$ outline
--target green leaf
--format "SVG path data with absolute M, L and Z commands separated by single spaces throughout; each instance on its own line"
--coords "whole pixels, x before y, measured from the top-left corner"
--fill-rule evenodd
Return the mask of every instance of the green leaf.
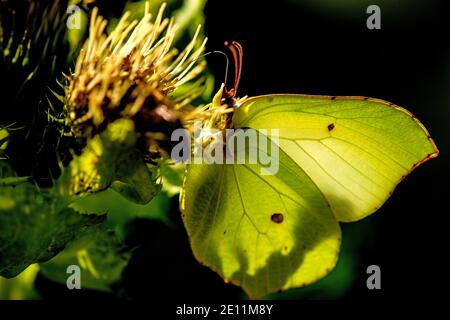
M 328 273 L 336 263 L 340 242 L 340 228 L 322 194 L 311 180 L 296 163 L 280 150 L 280 168 L 276 175 L 260 175 L 261 166 L 257 164 L 227 164 L 219 165 L 193 164 L 188 166 L 181 201 L 184 222 L 188 233 L 193 251 L 197 259 L 219 273 L 225 280 L 241 286 L 253 298 L 259 298 L 271 292 L 309 284 L 319 279 Z M 277 220 L 273 215 L 283 218 Z
M 8 140 L 9 138 L 9 134 L 6 128 L 2 128 L 0 125 L 0 158 L 1 160 L 4 156 L 3 155 L 5 148 L 6 150 Z
M 38 294 L 34 287 L 34 281 L 36 277 L 40 267 L 36 264 L 31 265 L 19 275 L 17 277 L 10 279 L 0 277 L 0 300 L 24 300 L 35 299 L 39 298 Z
M 108 223 L 114 229 L 119 240 L 123 241 L 126 237 L 127 224 L 134 219 L 139 218 L 157 219 L 169 223 L 166 213 L 169 206 L 169 198 L 166 192 L 162 191 L 157 194 L 149 203 L 143 205 L 132 202 L 123 197 L 112 189 L 107 190 L 78 199 L 69 205 L 70 207 L 81 213 L 98 212 L 108 213 Z
M 130 252 L 123 251 L 123 246 L 116 238 L 113 231 L 109 231 L 106 224 L 104 223 L 91 228 L 80 237 L 73 241 L 60 253 L 48 262 L 41 264 L 40 266 L 42 274 L 53 281 L 60 283 L 65 284 L 67 280 L 67 268 L 71 265 L 78 265 L 81 269 L 81 287 L 87 289 L 93 289 L 105 291 L 111 291 L 111 285 L 120 280 L 122 272 L 127 265 L 131 256 Z
M 104 221 L 105 216 L 91 215 L 82 215 L 69 208 L 65 208 L 64 203 L 44 192 L 40 192 L 37 188 L 29 183 L 23 183 L 15 187 L 9 186 L 0 186 L 0 275 L 8 278 L 16 276 L 33 263 L 45 261 L 51 258 L 64 248 L 67 243 L 73 239 L 76 235 L 92 226 Z
M 161 188 L 156 180 L 156 167 L 152 167 L 152 172 L 148 168 L 139 152 L 135 149 L 136 137 L 133 121 L 125 119 L 119 119 L 112 123 L 101 133 L 88 140 L 87 144 L 80 156 L 75 156 L 56 183 L 54 187 L 54 193 L 70 202 L 79 196 L 104 190 L 111 186 L 128 199 L 141 204 L 149 202 Z
M 111 184 L 112 189 L 121 194 L 122 196 L 131 201 L 138 204 L 147 204 L 161 189 L 161 185 L 156 182 L 157 176 L 157 167 L 152 165 L 148 165 L 144 162 L 142 154 L 138 150 L 134 150 L 123 156 L 116 172 L 115 181 Z
M 165 165 L 161 165 L 160 170 L 161 175 L 162 179 L 163 190 L 167 192 L 171 196 L 175 195 L 180 193 L 182 184 L 183 184 L 183 179 L 184 173 L 186 169 L 186 165 L 181 163 L 170 165 L 169 164 Z
M 28 181 L 30 179 L 27 177 L 7 177 L 5 178 L 0 178 L 0 186 L 7 186 L 12 185 L 14 186 Z
M 29 177 L 17 177 L 15 173 L 12 169 L 9 164 L 6 160 L 0 159 L 0 186 L 16 186 L 22 183 L 29 181 Z M 0 194 L 0 198 L 1 200 L 1 196 Z

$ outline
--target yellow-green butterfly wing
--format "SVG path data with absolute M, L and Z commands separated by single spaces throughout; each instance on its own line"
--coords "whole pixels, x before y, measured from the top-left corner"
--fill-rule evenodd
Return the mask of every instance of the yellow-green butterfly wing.
M 297 164 L 280 150 L 280 167 L 276 175 L 260 175 L 260 164 L 192 164 L 188 166 L 181 201 L 184 222 L 188 233 L 193 251 L 197 259 L 219 273 L 225 280 L 241 286 L 252 298 L 259 298 L 271 292 L 308 284 L 317 280 L 327 274 L 335 266 L 340 244 L 340 228 L 321 192 Z
M 358 97 L 330 97 L 291 95 L 273 95 L 249 98 L 235 108 L 232 124 L 233 128 L 279 129 L 279 172 L 274 175 L 261 175 L 259 164 L 194 164 L 188 165 L 181 197 L 181 208 L 193 251 L 198 260 L 215 270 L 226 280 L 242 286 L 251 297 L 261 297 L 270 292 L 309 284 L 323 277 L 336 263 L 340 242 L 340 232 L 338 221 L 354 221 L 369 215 L 383 204 L 403 177 L 420 164 L 438 154 L 436 147 L 423 125 L 407 111 L 399 107 L 380 100 Z
M 257 129 L 267 129 L 276 128 L 280 130 L 280 146 L 306 173 L 324 194 L 338 220 L 348 222 L 358 220 L 376 211 L 388 198 L 398 183 L 421 163 L 438 155 L 438 150 L 424 126 L 407 110 L 382 100 L 359 97 L 341 97 L 286 95 L 273 95 L 251 98 L 238 108 L 233 119 L 235 127 L 249 127 Z

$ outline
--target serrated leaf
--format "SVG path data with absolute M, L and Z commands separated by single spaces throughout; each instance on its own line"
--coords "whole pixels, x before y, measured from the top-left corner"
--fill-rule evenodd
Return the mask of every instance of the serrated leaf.
M 67 271 L 68 266 L 73 265 L 78 265 L 81 269 L 81 287 L 87 289 L 95 289 L 105 291 L 110 291 L 112 285 L 121 279 L 121 275 L 123 270 L 127 265 L 131 256 L 130 252 L 123 251 L 123 246 L 116 238 L 113 231 L 109 231 L 105 222 L 92 228 L 67 246 L 65 250 L 49 261 L 40 265 L 42 274 L 53 281 L 60 283 L 65 284 L 68 276 Z
M 105 220 L 105 216 L 79 214 L 75 210 L 65 207 L 61 200 L 50 197 L 47 193 L 41 192 L 34 186 L 29 183 L 23 183 L 15 187 L 7 186 L 0 186 L 0 275 L 9 278 L 16 276 L 32 264 L 50 259 L 63 249 L 67 243 L 73 239 L 79 233 Z
M 160 189 L 156 179 L 156 172 L 150 172 L 135 147 L 136 139 L 133 121 L 124 119 L 119 119 L 112 123 L 101 133 L 88 140 L 87 144 L 80 156 L 75 156 L 56 183 L 53 190 L 58 196 L 62 196 L 67 202 L 71 202 L 76 197 L 105 190 L 112 185 L 115 190 L 121 193 L 127 198 L 139 203 L 148 203 Z

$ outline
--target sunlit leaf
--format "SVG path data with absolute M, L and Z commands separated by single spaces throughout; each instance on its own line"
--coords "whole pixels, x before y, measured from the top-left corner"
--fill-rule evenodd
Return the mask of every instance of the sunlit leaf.
M 0 276 L 0 300 L 13 300 L 36 299 L 39 297 L 37 293 L 34 288 L 34 281 L 36 277 L 40 267 L 36 264 L 31 265 L 19 275 L 16 277 L 11 279 L 7 279 Z
M 104 190 L 111 186 L 127 198 L 138 203 L 148 203 L 156 194 L 160 188 L 156 180 L 156 170 L 151 172 L 135 148 L 136 140 L 133 121 L 124 119 L 120 119 L 108 125 L 105 131 L 96 135 L 88 141 L 80 156 L 75 156 L 68 167 L 64 169 L 62 174 L 54 186 L 54 192 L 63 197 L 69 202 L 79 196 Z
M 113 232 L 107 229 L 107 225 L 103 223 L 92 228 L 77 239 L 69 244 L 62 252 L 48 262 L 44 263 L 40 265 L 41 271 L 44 276 L 58 283 L 65 284 L 68 276 L 67 272 L 67 268 L 72 265 L 78 265 L 81 269 L 81 286 L 85 289 L 95 289 L 105 291 L 111 290 L 111 286 L 120 280 L 123 269 L 127 266 L 131 255 L 130 251 L 124 251 L 123 245 L 117 240 Z
M 162 191 L 157 194 L 149 203 L 143 205 L 132 202 L 126 199 L 121 195 L 111 189 L 86 196 L 76 200 L 69 206 L 82 213 L 97 212 L 108 213 L 108 223 L 114 229 L 119 240 L 123 241 L 127 234 L 127 225 L 134 219 L 141 218 L 156 219 L 168 222 L 166 213 L 169 206 L 169 198 L 166 192 Z

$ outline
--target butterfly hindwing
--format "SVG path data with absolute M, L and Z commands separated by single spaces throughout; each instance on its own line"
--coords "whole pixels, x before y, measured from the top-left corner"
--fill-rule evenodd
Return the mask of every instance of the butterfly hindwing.
M 262 175 L 260 164 L 190 164 L 187 169 L 181 202 L 183 218 L 196 258 L 219 273 L 224 279 L 240 286 L 253 298 L 259 298 L 271 292 L 310 284 L 327 274 L 334 266 L 337 259 L 341 238 L 339 226 L 321 192 L 296 163 L 280 150 L 279 158 L 280 164 L 278 172 L 273 175 Z

